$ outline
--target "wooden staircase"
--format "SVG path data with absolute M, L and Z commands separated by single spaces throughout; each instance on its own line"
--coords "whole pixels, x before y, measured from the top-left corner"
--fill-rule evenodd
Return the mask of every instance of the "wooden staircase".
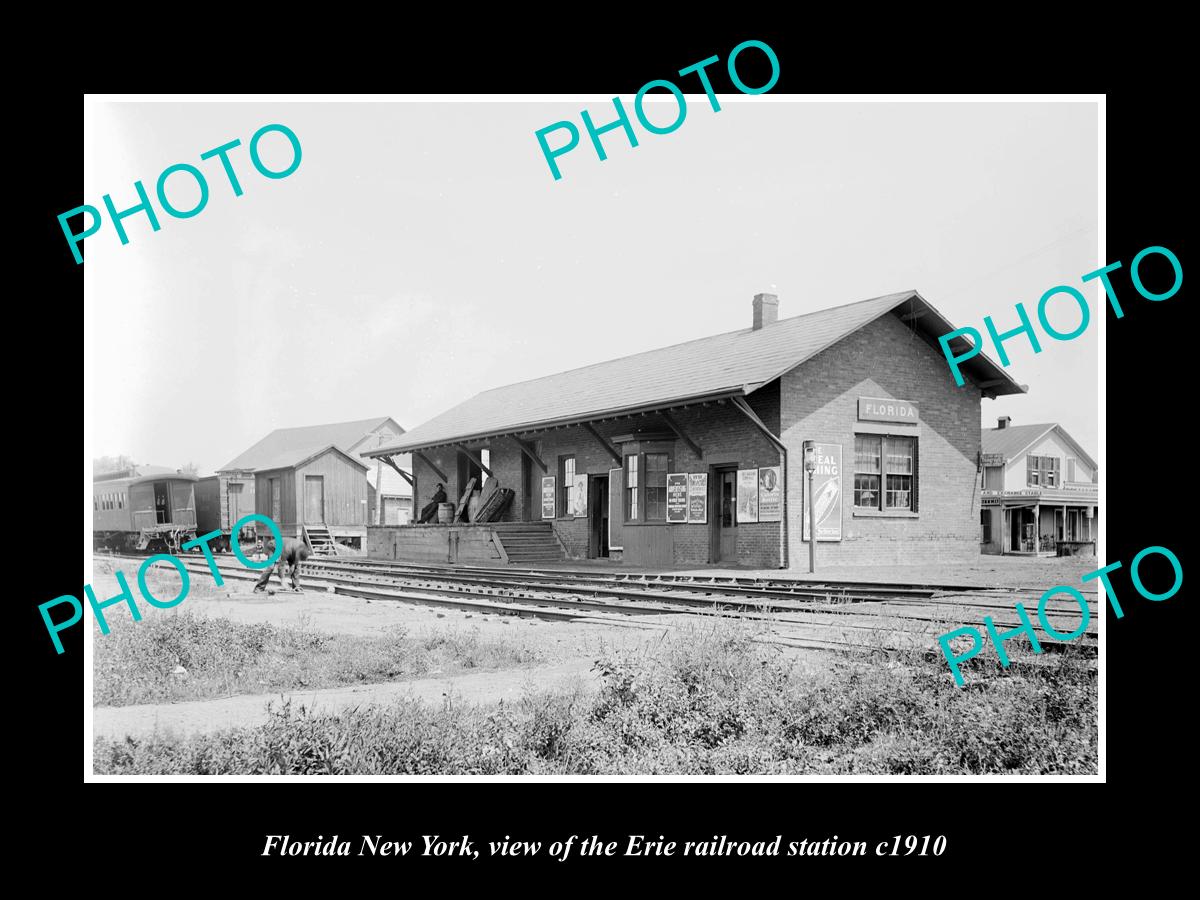
M 566 555 L 549 522 L 513 522 L 511 523 L 494 523 L 495 537 L 502 545 L 510 563 L 514 565 L 535 565 L 541 563 L 567 560 Z
M 333 539 L 327 527 L 323 525 L 304 525 L 303 530 L 304 539 L 314 556 L 337 556 L 337 550 Z

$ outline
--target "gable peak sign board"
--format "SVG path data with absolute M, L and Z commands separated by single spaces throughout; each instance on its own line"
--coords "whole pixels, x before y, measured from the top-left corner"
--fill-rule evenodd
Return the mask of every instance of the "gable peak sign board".
M 859 397 L 858 402 L 858 420 L 863 421 L 894 422 L 916 424 L 919 420 L 919 412 L 917 404 L 911 401 L 888 398 L 877 398 Z

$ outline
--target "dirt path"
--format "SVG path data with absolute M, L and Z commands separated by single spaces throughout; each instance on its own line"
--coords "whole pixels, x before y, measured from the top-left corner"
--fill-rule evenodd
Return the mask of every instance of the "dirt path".
M 592 659 L 586 658 L 544 667 L 485 672 L 410 681 L 327 689 L 287 694 L 264 694 L 170 704 L 93 708 L 93 735 L 119 741 L 126 736 L 145 737 L 156 731 L 181 735 L 259 724 L 267 720 L 266 703 L 273 702 L 277 708 L 285 699 L 318 711 L 332 712 L 347 708 L 408 698 L 441 705 L 449 694 L 455 703 L 494 703 L 501 700 L 512 702 L 519 698 L 527 686 L 535 684 L 540 690 L 560 687 L 577 680 L 585 689 L 594 690 L 598 685 L 598 677 L 591 671 Z

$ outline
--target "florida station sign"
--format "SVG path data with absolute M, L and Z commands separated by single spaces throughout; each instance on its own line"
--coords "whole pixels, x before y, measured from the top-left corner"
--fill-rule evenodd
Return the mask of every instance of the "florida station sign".
M 919 413 L 917 404 L 910 401 L 885 398 L 877 398 L 859 397 L 858 402 L 858 421 L 892 422 L 917 424 L 919 420 Z

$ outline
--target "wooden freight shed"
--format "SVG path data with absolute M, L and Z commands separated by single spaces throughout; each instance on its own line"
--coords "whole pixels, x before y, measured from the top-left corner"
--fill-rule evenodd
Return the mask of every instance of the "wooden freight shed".
M 914 290 L 778 320 L 778 298 L 768 293 L 753 297 L 751 327 L 486 391 L 408 432 L 397 443 L 364 454 L 374 459 L 412 453 L 416 511 L 428 503 L 439 481 L 460 508 L 467 486 L 485 479 L 515 492 L 500 521 L 371 529 L 369 555 L 397 559 L 502 562 L 598 557 L 644 566 L 740 565 L 761 568 L 806 566 L 810 539 L 804 449 L 812 447 L 817 556 L 825 564 L 913 563 L 979 557 L 980 399 L 1026 390 L 982 353 L 967 362 L 966 384 L 957 387 L 936 339 L 955 327 Z
M 411 513 L 410 463 L 406 456 L 396 460 L 398 471 L 376 460 L 364 461 L 361 454 L 367 449 L 393 443 L 404 434 L 404 429 L 388 416 L 363 420 L 275 429 L 217 470 L 215 487 L 205 483 L 199 490 L 204 508 L 215 501 L 218 525 L 227 534 L 229 529 L 241 516 L 255 512 L 269 515 L 275 498 L 260 503 L 255 494 L 261 481 L 256 477 L 258 472 L 291 464 L 333 446 L 352 459 L 367 465 L 366 506 L 363 523 L 381 520 L 396 523 L 407 521 Z M 360 534 L 346 535 L 352 544 L 361 544 Z
M 367 518 L 367 466 L 337 447 L 331 445 L 309 453 L 290 453 L 266 462 L 255 472 L 257 512 L 269 517 L 278 524 L 284 536 L 302 538 L 317 552 L 334 552 L 331 542 L 336 541 L 352 551 L 365 549 Z M 270 532 L 260 524 L 257 531 L 264 537 Z

